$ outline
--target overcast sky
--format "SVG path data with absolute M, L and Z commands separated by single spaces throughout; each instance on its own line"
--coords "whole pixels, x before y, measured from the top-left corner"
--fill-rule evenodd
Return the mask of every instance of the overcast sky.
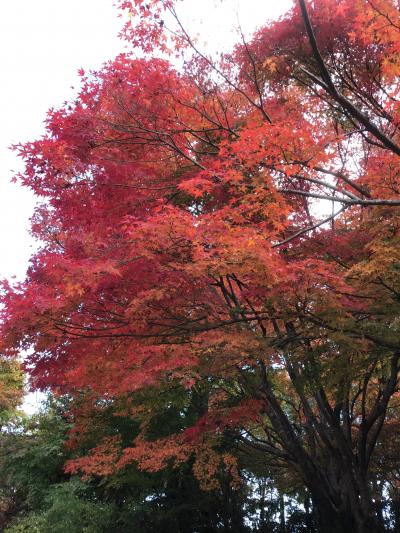
M 37 139 L 43 132 L 43 121 L 49 108 L 56 107 L 73 96 L 78 83 L 77 70 L 95 68 L 125 49 L 125 44 L 117 38 L 122 22 L 111 0 L 0 0 L 0 66 L 1 70 L 0 103 L 0 277 L 23 279 L 34 244 L 27 232 L 35 201 L 31 193 L 10 181 L 14 173 L 22 168 L 17 156 L 7 148 L 14 143 Z M 269 18 L 276 18 L 288 8 L 292 0 L 184 0 L 178 3 L 178 11 L 192 34 L 198 34 L 201 46 L 219 50 L 234 43 L 236 39 L 232 29 L 239 19 L 243 32 L 248 35 Z
M 71 86 L 77 82 L 77 70 L 80 66 L 95 67 L 118 52 L 122 48 L 117 36 L 120 24 L 111 0 L 0 0 L 0 61 L 1 73 L 0 96 L 0 250 L 0 277 L 23 277 L 32 248 L 27 229 L 34 202 L 30 193 L 9 182 L 14 170 L 20 169 L 21 165 L 8 146 L 19 141 L 34 140 L 43 132 L 43 120 L 48 108 L 59 105 L 73 94 Z

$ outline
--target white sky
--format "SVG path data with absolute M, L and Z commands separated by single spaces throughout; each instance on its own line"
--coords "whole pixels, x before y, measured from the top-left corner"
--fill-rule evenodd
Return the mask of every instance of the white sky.
M 31 240 L 27 232 L 29 218 L 32 212 L 34 202 L 31 194 L 20 187 L 9 182 L 13 171 L 22 168 L 14 153 L 6 147 L 19 141 L 33 140 L 43 133 L 42 123 L 48 108 L 59 105 L 73 94 L 71 87 L 77 81 L 76 71 L 80 66 L 95 67 L 116 54 L 122 47 L 116 36 L 121 24 L 110 0 L 0 0 L 0 64 L 1 72 L 0 95 L 0 203 L 0 277 L 16 275 L 20 278 L 24 275 L 31 252 Z
M 111 0 L 0 0 L 0 66 L 1 72 L 0 95 L 0 250 L 0 278 L 15 276 L 21 280 L 24 276 L 29 258 L 34 248 L 34 243 L 28 233 L 29 219 L 32 214 L 35 201 L 31 193 L 10 181 L 15 171 L 21 170 L 21 164 L 15 154 L 8 149 L 10 145 L 21 141 L 34 140 L 43 133 L 43 122 L 47 110 L 71 98 L 74 93 L 72 87 L 78 83 L 77 71 L 81 66 L 85 69 L 95 68 L 124 50 L 125 44 L 116 38 L 122 23 Z M 237 39 L 232 29 L 239 20 L 245 34 L 249 34 L 269 18 L 276 18 L 289 8 L 291 0 L 184 0 L 178 3 L 178 11 L 192 34 L 199 34 L 199 43 L 214 50 L 233 44 Z M 36 399 L 31 396 L 32 410 Z

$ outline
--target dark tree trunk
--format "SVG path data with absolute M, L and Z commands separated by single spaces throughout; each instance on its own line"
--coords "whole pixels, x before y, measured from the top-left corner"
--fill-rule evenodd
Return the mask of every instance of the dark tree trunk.
M 356 494 L 349 494 L 349 488 L 346 494 L 339 495 L 339 501 L 337 506 L 333 505 L 325 496 L 323 492 L 315 488 L 311 491 L 314 506 L 318 532 L 321 533 L 383 533 L 383 530 L 375 514 L 372 509 L 372 502 L 368 505 L 363 506 L 360 497 Z
M 279 532 L 282 533 L 286 533 L 286 524 L 285 511 L 285 507 L 284 496 L 280 494 L 279 501 L 279 507 L 280 523 Z
M 384 529 L 371 494 L 369 471 L 369 464 L 386 415 L 387 405 L 396 388 L 398 380 L 400 352 L 392 355 L 386 377 L 382 382 L 379 396 L 368 411 L 365 406 L 368 384 L 375 366 L 364 380 L 364 388 L 362 394 L 362 421 L 359 426 L 357 437 L 352 433 L 349 415 L 351 411 L 349 398 L 334 405 L 329 400 L 325 390 L 321 387 L 311 395 L 304 388 L 303 370 L 288 358 L 287 371 L 304 412 L 301 432 L 287 412 L 286 406 L 276 394 L 264 362 L 259 361 L 260 375 L 260 396 L 265 402 L 265 412 L 287 455 L 312 496 L 319 533 L 382 533 Z M 315 366 L 313 351 L 308 349 L 309 364 Z M 264 450 L 276 452 L 272 444 L 266 441 Z M 286 326 L 287 335 L 292 334 L 293 328 L 289 322 Z M 280 339 L 284 334 L 279 329 Z

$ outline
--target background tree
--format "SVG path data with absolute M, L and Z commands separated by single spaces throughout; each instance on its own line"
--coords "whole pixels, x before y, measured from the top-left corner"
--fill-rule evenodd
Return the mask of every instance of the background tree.
M 276 509 L 275 498 L 269 502 L 265 490 L 276 491 L 270 480 L 262 484 L 263 498 L 259 502 L 255 488 L 258 484 L 258 478 L 253 475 L 248 479 L 243 474 L 243 483 L 237 488 L 232 487 L 228 474 L 221 469 L 217 474 L 220 484 L 215 484 L 204 491 L 193 474 L 192 461 L 183 464 L 177 469 L 168 468 L 161 472 L 151 473 L 141 472 L 132 464 L 106 477 L 90 476 L 83 479 L 64 473 L 64 463 L 74 455 L 82 454 L 91 441 L 96 441 L 96 430 L 102 423 L 110 433 L 117 431 L 133 436 L 135 430 L 128 418 L 105 413 L 97 417 L 97 423 L 92 425 L 80 447 L 75 446 L 73 451 L 65 445 L 66 434 L 71 426 L 68 402 L 51 399 L 40 413 L 20 422 L 0 440 L 1 492 L 8 504 L 2 510 L 2 527 L 9 533 L 28 531 L 43 533 L 50 531 L 64 532 L 139 531 L 147 533 L 162 531 L 194 532 L 225 531 L 247 533 L 258 531 L 276 532 L 279 527 L 275 519 Z M 167 413 L 160 416 L 158 422 L 164 421 L 163 426 L 171 424 L 174 417 Z M 247 466 L 248 477 L 251 471 Z

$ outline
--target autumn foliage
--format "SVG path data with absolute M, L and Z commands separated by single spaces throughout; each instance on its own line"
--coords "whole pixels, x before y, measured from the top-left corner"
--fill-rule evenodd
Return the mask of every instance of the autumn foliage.
M 120 8 L 132 14 L 123 32 L 126 39 L 145 52 L 139 60 L 127 52 L 96 72 L 82 73 L 81 90 L 74 101 L 48 113 L 46 136 L 17 148 L 27 167 L 19 179 L 41 199 L 32 221 L 32 234 L 42 243 L 22 284 L 3 284 L 1 349 L 8 358 L 26 350 L 25 366 L 33 387 L 72 397 L 70 446 L 97 434 L 86 455 L 67 462 L 67 471 L 105 477 L 133 462 L 151 472 L 192 460 L 193 470 L 204 488 L 213 489 L 222 470 L 234 485 L 239 483 L 238 462 L 242 454 L 262 453 L 266 464 L 274 464 L 283 484 L 307 488 L 315 505 L 320 531 L 381 531 L 383 522 L 376 504 L 382 486 L 398 495 L 398 462 L 385 458 L 385 452 L 398 437 L 398 408 L 400 260 L 400 136 L 399 132 L 400 16 L 396 0 L 321 0 L 298 3 L 280 20 L 266 26 L 216 61 L 204 54 L 183 28 L 172 2 L 121 2 Z M 129 417 L 137 428 L 131 435 L 109 434 L 103 413 L 112 409 L 114 417 Z M 173 406 L 180 415 L 164 429 L 157 420 Z M 184 68 L 176 68 L 175 54 L 185 57 Z M 174 35 L 165 27 L 176 23 Z

